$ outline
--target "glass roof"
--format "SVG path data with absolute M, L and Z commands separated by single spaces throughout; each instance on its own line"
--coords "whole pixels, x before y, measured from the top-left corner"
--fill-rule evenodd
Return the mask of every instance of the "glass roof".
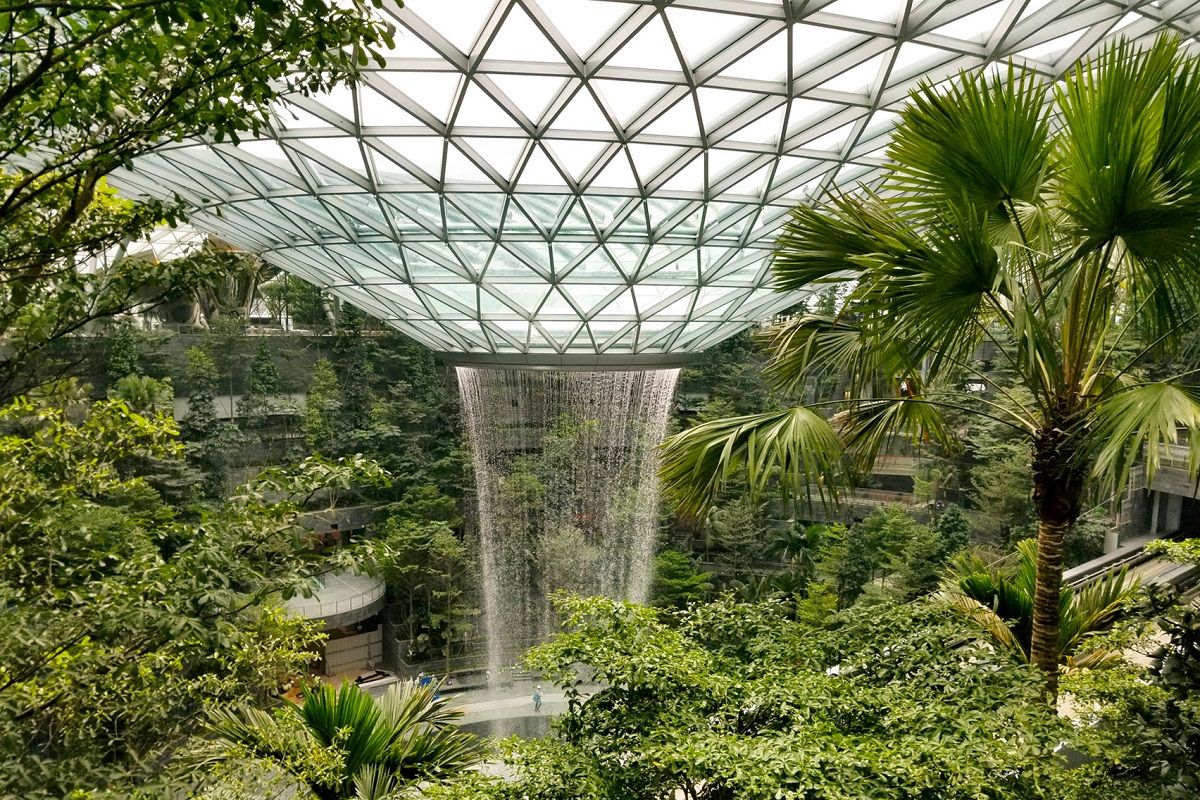
M 166 146 L 114 180 L 129 193 L 185 197 L 197 207 L 191 223 L 324 287 L 440 351 L 473 354 L 611 355 L 630 358 L 701 350 L 799 300 L 770 290 L 765 257 L 788 208 L 832 186 L 869 180 L 878 173 L 896 110 L 913 84 L 1010 58 L 1053 76 L 1111 36 L 1146 37 L 1168 25 L 1194 37 L 1200 15 L 1200 0 L 794 0 L 774 3 L 754 0 L 408 0 L 403 9 L 386 7 L 399 30 L 385 67 L 371 66 L 356 87 L 281 103 L 271 137 L 238 145 L 187 141 Z

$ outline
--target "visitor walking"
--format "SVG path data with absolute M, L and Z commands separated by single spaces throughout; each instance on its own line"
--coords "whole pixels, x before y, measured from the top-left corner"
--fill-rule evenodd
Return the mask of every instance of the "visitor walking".
M 541 685 L 537 685 L 532 696 L 535 712 L 540 712 L 543 697 Z

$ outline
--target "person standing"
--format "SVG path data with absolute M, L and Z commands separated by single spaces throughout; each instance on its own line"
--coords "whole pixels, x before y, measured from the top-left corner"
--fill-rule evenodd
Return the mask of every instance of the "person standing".
M 543 696 L 541 685 L 537 685 L 532 696 L 535 712 L 540 712 L 542 704 Z

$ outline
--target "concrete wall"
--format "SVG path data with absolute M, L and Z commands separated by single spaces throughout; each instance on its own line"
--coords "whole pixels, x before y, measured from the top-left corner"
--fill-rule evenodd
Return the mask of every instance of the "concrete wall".
M 375 666 L 381 662 L 383 654 L 383 632 L 380 626 L 374 630 L 327 641 L 325 648 L 325 673 L 329 676 Z

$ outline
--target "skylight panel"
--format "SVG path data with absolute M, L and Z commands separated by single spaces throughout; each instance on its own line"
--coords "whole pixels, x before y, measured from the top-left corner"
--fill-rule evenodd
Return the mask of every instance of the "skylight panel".
M 986 7 L 935 28 L 933 32 L 937 34 L 972 42 L 985 42 L 995 30 L 1002 20 L 1008 5 L 1008 0 L 999 0 Z
M 660 16 L 656 14 L 607 61 L 608 66 L 677 71 L 682 69 L 673 45 Z
M 786 76 L 788 64 L 788 34 L 786 30 L 782 30 L 754 48 L 721 71 L 720 75 L 728 77 L 770 81 L 783 80 Z
M 401 12 L 401 20 L 406 13 L 416 14 L 459 50 L 465 53 L 469 53 L 482 27 L 494 5 L 494 0 L 454 0 L 450 3 L 445 0 L 407 0 Z
M 506 179 L 511 179 L 517 161 L 527 145 L 528 140 L 521 138 L 495 137 L 465 137 L 462 141 L 487 161 L 500 176 Z
M 696 68 L 720 49 L 734 42 L 755 25 L 756 21 L 743 16 L 680 8 L 672 6 L 665 10 L 667 22 L 685 59 L 692 68 Z
M 869 21 L 889 22 L 896 21 L 903 10 L 905 5 L 905 0 L 836 0 L 823 7 L 820 11 Z
M 603 150 L 607 147 L 607 143 L 601 141 L 566 139 L 551 139 L 544 142 L 576 181 L 581 180 L 585 173 L 592 165 Z
M 532 122 L 538 123 L 553 100 L 559 95 L 566 83 L 566 79 L 552 76 L 493 74 L 488 76 L 511 102 Z
M 562 57 L 545 35 L 534 23 L 519 4 L 514 4 L 484 54 L 484 59 L 490 59 L 542 63 L 562 63 Z
M 696 138 L 700 131 L 698 123 L 695 102 L 691 95 L 686 95 L 646 127 L 643 132 L 649 134 Z
M 581 87 L 575 95 L 554 120 L 555 127 L 564 130 L 574 130 L 598 132 L 609 132 L 612 128 L 586 87 Z
M 543 11 L 557 29 L 581 58 L 586 58 L 617 24 L 637 8 L 633 4 L 617 3 L 598 3 L 593 0 L 554 0 L 541 6 Z
M 378 141 L 422 170 L 435 178 L 440 176 L 445 143 L 441 137 L 427 136 L 408 136 L 404 137 L 381 137 Z
M 643 111 L 654 101 L 661 97 L 667 88 L 664 84 L 641 81 L 594 79 L 591 84 L 607 106 L 616 116 L 618 123 L 623 126 L 628 125 L 639 113 Z
M 490 97 L 473 81 L 465 91 L 462 102 L 454 118 L 454 127 L 482 127 L 519 129 L 514 120 Z
M 886 53 L 882 53 L 860 63 L 825 81 L 821 84 L 821 88 L 832 91 L 849 92 L 865 92 L 870 89 L 878 77 L 881 68 L 885 62 Z
M 406 95 L 422 109 L 441 122 L 447 119 L 461 79 L 457 72 L 411 71 L 382 71 L 375 73 Z

